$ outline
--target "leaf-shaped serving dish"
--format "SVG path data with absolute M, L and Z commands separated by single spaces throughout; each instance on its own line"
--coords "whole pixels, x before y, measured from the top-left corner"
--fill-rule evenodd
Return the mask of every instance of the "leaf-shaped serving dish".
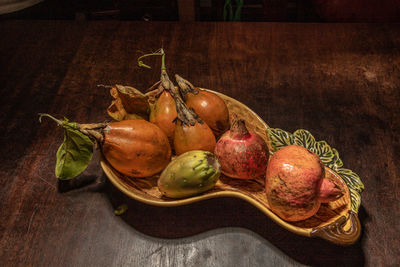
M 235 116 L 240 119 L 244 119 L 248 128 L 263 137 L 267 143 L 271 154 L 285 146 L 293 144 L 304 146 L 318 155 L 324 164 L 326 176 L 337 184 L 343 190 L 344 195 L 336 201 L 321 205 L 319 211 L 309 219 L 297 222 L 286 222 L 271 211 L 266 197 L 263 177 L 252 180 L 244 180 L 232 179 L 222 175 L 214 188 L 198 196 L 177 200 L 164 197 L 158 189 L 157 184 L 158 175 L 146 178 L 140 178 L 132 179 L 117 172 L 102 158 L 101 166 L 111 182 L 121 191 L 132 198 L 150 205 L 169 207 L 184 205 L 207 199 L 221 197 L 234 197 L 242 199 L 252 204 L 280 225 L 290 231 L 300 235 L 312 237 L 320 237 L 337 244 L 346 245 L 354 243 L 360 237 L 361 227 L 357 214 L 361 201 L 360 195 L 364 187 L 357 174 L 348 169 L 342 168 L 343 164 L 336 149 L 332 148 L 324 141 L 317 141 L 307 130 L 297 130 L 292 134 L 282 130 L 270 128 L 258 115 L 245 105 L 236 100 L 222 94 L 212 91 L 220 96 L 227 104 L 231 118 Z

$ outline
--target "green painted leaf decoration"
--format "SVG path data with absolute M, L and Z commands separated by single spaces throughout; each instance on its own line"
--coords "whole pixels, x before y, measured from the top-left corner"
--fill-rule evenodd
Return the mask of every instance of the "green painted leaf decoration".
M 293 134 L 277 128 L 267 128 L 267 134 L 271 142 L 272 148 L 274 152 L 287 145 L 299 145 L 305 147 L 319 156 L 324 165 L 336 172 L 344 181 L 349 188 L 351 203 L 351 210 L 357 213 L 360 205 L 361 205 L 361 193 L 364 189 L 364 186 L 359 176 L 349 169 L 342 168 L 343 164 L 338 152 L 335 148 L 331 148 L 325 141 L 316 141 L 312 134 L 308 131 L 303 129 L 296 130 Z
M 287 132 L 280 129 L 274 128 L 268 128 L 267 130 L 267 134 L 269 137 L 269 138 L 271 141 L 274 152 L 285 146 L 290 145 L 294 143 L 293 135 Z
M 315 142 L 315 141 L 314 137 L 306 130 L 300 129 L 298 130 L 297 130 L 293 133 L 294 139 L 294 143 L 298 145 L 302 146 L 308 149 L 312 149 Z
M 361 204 L 361 194 L 364 190 L 364 186 L 360 179 L 358 175 L 352 171 L 348 169 L 342 168 L 338 168 L 335 170 L 345 182 L 348 186 L 350 194 L 351 202 L 351 204 L 353 211 L 358 212 L 358 209 Z
M 76 123 L 71 123 L 65 118 L 61 126 L 64 128 L 64 141 L 60 146 L 57 152 L 57 158 L 55 171 L 56 177 L 62 180 L 67 180 L 71 179 L 75 177 L 85 170 L 89 163 L 92 157 L 93 153 L 93 146 L 94 144 L 92 140 L 77 129 Z

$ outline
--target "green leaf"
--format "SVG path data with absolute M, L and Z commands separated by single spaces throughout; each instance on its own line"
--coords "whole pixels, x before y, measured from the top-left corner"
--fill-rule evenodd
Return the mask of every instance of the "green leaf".
M 62 180 L 67 180 L 71 179 L 75 177 L 85 170 L 89 163 L 92 157 L 93 153 L 93 146 L 94 144 L 92 140 L 78 130 L 76 124 L 68 122 L 68 120 L 64 120 L 62 125 L 64 129 L 64 142 L 60 146 L 57 152 L 57 158 L 55 171 L 56 177 Z

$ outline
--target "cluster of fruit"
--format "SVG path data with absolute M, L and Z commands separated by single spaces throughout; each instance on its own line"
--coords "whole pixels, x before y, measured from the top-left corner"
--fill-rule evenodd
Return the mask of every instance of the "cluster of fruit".
M 110 91 L 114 99 L 107 110 L 109 115 L 117 121 L 108 123 L 84 124 L 71 123 L 67 120 L 58 120 L 46 114 L 41 116 L 49 116 L 65 129 L 65 138 L 57 153 L 56 176 L 61 179 L 71 179 L 84 170 L 91 158 L 93 147 L 93 140 L 97 142 L 105 158 L 114 169 L 132 179 L 147 177 L 162 172 L 158 181 L 158 188 L 163 195 L 170 198 L 185 198 L 205 192 L 215 186 L 221 173 L 235 179 L 253 179 L 265 176 L 266 193 L 270 208 L 284 220 L 293 221 L 303 220 L 310 217 L 316 213 L 321 203 L 328 202 L 341 196 L 341 190 L 332 182 L 324 177 L 324 168 L 318 156 L 303 147 L 291 145 L 275 152 L 271 157 L 265 140 L 256 133 L 249 131 L 244 120 L 237 117 L 231 121 L 227 105 L 217 94 L 196 87 L 178 75 L 175 76 L 178 87 L 169 79 L 165 66 L 165 55 L 162 49 L 157 55 L 162 55 L 161 78 L 145 95 L 132 87 L 116 85 Z

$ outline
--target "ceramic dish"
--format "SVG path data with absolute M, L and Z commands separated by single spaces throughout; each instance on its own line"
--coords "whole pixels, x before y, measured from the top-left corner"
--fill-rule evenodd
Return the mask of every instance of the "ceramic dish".
M 321 205 L 319 211 L 309 219 L 297 222 L 286 222 L 271 211 L 265 193 L 264 182 L 262 178 L 251 180 L 244 180 L 232 179 L 222 175 L 214 188 L 198 196 L 176 200 L 164 197 L 158 189 L 157 182 L 158 176 L 132 179 L 117 172 L 103 158 L 100 165 L 109 179 L 118 189 L 128 196 L 138 201 L 151 205 L 166 207 L 185 205 L 207 199 L 221 197 L 234 197 L 242 199 L 252 204 L 281 226 L 294 233 L 310 237 L 319 237 L 340 245 L 348 245 L 353 243 L 360 237 L 361 227 L 357 215 L 361 200 L 360 194 L 363 190 L 363 185 L 357 174 L 348 169 L 343 168 L 343 164 L 336 149 L 332 148 L 324 141 L 317 141 L 307 130 L 297 130 L 292 134 L 282 130 L 270 128 L 258 115 L 245 105 L 236 100 L 222 94 L 212 91 L 220 96 L 227 104 L 231 117 L 235 116 L 244 119 L 248 128 L 263 137 L 267 143 L 271 154 L 284 146 L 295 144 L 303 146 L 318 154 L 325 166 L 327 176 L 343 189 L 344 195 L 336 201 Z

